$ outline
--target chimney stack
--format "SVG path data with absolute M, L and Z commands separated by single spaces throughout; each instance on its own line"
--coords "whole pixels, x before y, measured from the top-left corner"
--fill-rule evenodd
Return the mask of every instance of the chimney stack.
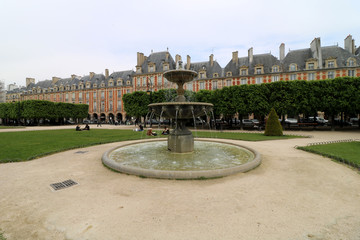
M 169 52 L 168 51 L 166 52 L 165 61 L 168 62 L 169 60 Z
M 352 35 L 349 35 L 345 38 L 344 43 L 344 49 L 351 53 L 351 54 L 355 54 L 355 41 L 356 40 L 352 39 Z
M 279 60 L 282 61 L 284 60 L 285 56 L 285 44 L 283 43 L 282 42 L 279 48 Z
M 248 54 L 249 64 L 252 64 L 253 60 L 253 47 L 252 47 L 248 50 Z
M 52 77 L 52 84 L 55 84 L 61 79 L 57 77 Z
M 35 79 L 33 78 L 26 78 L 26 87 L 28 87 L 31 83 L 35 84 Z
M 232 62 L 237 64 L 238 62 L 238 51 L 234 51 L 236 52 L 232 52 Z
M 143 53 L 137 52 L 137 66 L 141 66 L 144 62 L 145 61 L 145 57 Z
M 210 66 L 213 66 L 214 61 L 213 60 L 213 56 L 215 55 L 211 54 L 209 57 Z
M 92 79 L 94 77 L 95 73 L 93 72 L 88 73 L 90 74 L 90 79 Z
M 191 58 L 188 54 L 187 56 L 187 60 L 186 69 L 189 70 L 190 70 Z
M 109 77 L 109 70 L 107 69 L 105 69 L 105 79 L 108 79 Z
M 312 53 L 314 59 L 315 57 L 318 61 L 318 68 L 321 69 L 322 69 L 322 58 L 321 43 L 320 38 L 316 38 L 311 42 L 310 46 Z

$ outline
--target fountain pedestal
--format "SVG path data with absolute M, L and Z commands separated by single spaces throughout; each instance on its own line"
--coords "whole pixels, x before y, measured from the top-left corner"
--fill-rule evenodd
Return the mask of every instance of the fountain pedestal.
M 172 131 L 170 133 L 168 137 L 168 150 L 173 151 L 171 152 L 183 153 L 192 152 L 194 149 L 194 138 L 191 131 L 186 128 L 185 125 L 185 121 L 179 120 L 178 119 L 177 127 Z

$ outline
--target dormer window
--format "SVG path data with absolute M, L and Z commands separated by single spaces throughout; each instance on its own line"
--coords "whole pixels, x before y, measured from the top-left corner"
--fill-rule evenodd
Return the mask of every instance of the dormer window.
M 200 72 L 199 75 L 200 80 L 201 79 L 205 78 L 205 73 L 204 72 Z
M 242 68 L 240 71 L 240 75 L 244 76 L 248 75 L 248 69 L 246 68 Z
M 128 79 L 127 84 L 128 85 L 130 85 L 130 81 Z
M 70 90 L 70 86 L 68 84 L 66 87 L 66 90 Z
M 105 87 L 105 83 L 103 81 L 101 84 L 101 87 Z
M 337 67 L 336 58 L 334 57 L 330 57 L 326 59 L 325 62 L 325 66 L 328 68 L 335 68 Z
M 261 74 L 262 72 L 262 68 L 258 67 L 255 69 L 255 74 Z
M 168 64 L 164 64 L 163 67 L 164 72 L 165 71 L 169 70 L 169 65 Z
M 314 69 L 314 63 L 308 63 L 307 69 L 310 70 Z
M 226 73 L 226 75 L 227 77 L 231 77 L 232 76 L 232 72 L 230 71 Z
M 297 69 L 297 65 L 295 64 L 290 64 L 289 69 L 291 71 L 296 71 Z
M 113 86 L 113 81 L 111 81 L 113 80 L 109 81 L 109 86 Z
M 120 79 L 118 80 L 117 81 L 117 85 L 120 86 L 121 86 L 123 81 Z
M 95 84 L 94 82 L 93 87 L 96 88 L 97 86 L 96 82 Z
M 347 66 L 349 67 L 353 67 L 357 64 L 356 63 L 355 59 L 351 58 L 349 58 L 347 62 Z
M 150 63 L 148 67 L 148 71 L 151 72 L 155 72 L 155 67 L 154 63 Z
M 272 67 L 272 72 L 275 73 L 279 72 L 279 66 L 276 65 Z
M 137 67 L 136 69 L 136 73 L 141 73 L 141 67 Z
M 86 83 L 86 88 L 90 88 L 90 83 Z
M 213 76 L 215 78 L 219 77 L 218 76 L 218 73 L 214 73 Z
M 72 90 L 75 90 L 76 89 L 76 85 L 74 83 L 72 86 Z

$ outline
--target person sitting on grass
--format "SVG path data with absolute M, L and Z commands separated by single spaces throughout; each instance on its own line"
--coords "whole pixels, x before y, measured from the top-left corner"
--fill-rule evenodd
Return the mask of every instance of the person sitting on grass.
M 88 124 L 87 123 L 83 130 L 90 130 L 90 128 Z
M 143 131 L 144 130 L 142 125 L 140 123 L 139 128 L 136 128 L 132 131 Z
M 77 125 L 76 127 L 76 131 L 81 131 L 80 125 Z
M 152 131 L 152 128 L 149 128 L 147 131 L 147 135 L 150 136 L 157 136 L 157 133 Z
M 162 135 L 169 135 L 169 129 L 166 127 L 165 126 L 163 133 L 162 131 Z

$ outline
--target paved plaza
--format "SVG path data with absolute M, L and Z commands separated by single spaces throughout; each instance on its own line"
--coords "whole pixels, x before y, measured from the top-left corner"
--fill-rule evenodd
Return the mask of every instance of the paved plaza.
M 55 240 L 69 239 L 73 240 L 154 239 L 158 240 L 209 239 L 236 239 L 319 240 L 360 239 L 360 175 L 358 171 L 324 157 L 295 149 L 294 146 L 304 146 L 309 143 L 348 139 L 360 139 L 360 132 L 295 131 L 287 133 L 313 136 L 309 138 L 253 142 L 228 140 L 257 150 L 262 156 L 262 165 L 251 171 L 213 180 L 166 180 L 143 178 L 114 172 L 103 166 L 101 156 L 107 150 L 126 143 L 114 143 L 71 150 L 26 162 L 0 164 L 0 226 L 8 240 L 40 240 L 44 239 Z M 57 191 L 51 189 L 50 184 L 64 181 L 69 179 L 76 181 L 76 185 Z M 74 128 L 74 125 L 64 127 L 39 127 L 43 129 Z M 110 126 L 105 125 L 101 128 L 124 128 L 124 126 Z M 16 131 L 35 130 L 40 128 L 32 127 Z M 11 130 L 1 129 L 0 133 Z

